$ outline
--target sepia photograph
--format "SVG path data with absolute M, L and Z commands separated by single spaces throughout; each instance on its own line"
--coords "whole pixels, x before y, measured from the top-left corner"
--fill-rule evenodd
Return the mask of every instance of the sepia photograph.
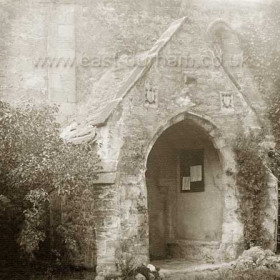
M 280 7 L 280 0 L 0 0 L 0 280 L 280 280 Z

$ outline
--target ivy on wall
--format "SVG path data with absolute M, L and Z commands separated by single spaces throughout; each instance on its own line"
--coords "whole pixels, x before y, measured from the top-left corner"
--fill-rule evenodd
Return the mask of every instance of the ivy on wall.
M 241 133 L 235 138 L 234 148 L 238 167 L 237 176 L 237 183 L 239 192 L 240 214 L 242 220 L 244 224 L 244 237 L 246 246 L 255 245 L 260 245 L 264 247 L 268 244 L 268 236 L 263 225 L 264 217 L 264 213 L 268 200 L 268 190 L 266 184 L 266 176 L 267 172 L 272 172 L 279 180 L 280 170 L 280 98 L 279 94 L 280 90 L 279 67 L 280 55 L 278 45 L 280 34 L 279 30 L 280 16 L 280 5 L 279 1 L 272 1 L 270 5 L 264 6 L 263 15 L 260 21 L 249 20 L 240 32 L 240 37 L 246 63 L 253 75 L 259 91 L 266 102 L 267 112 L 265 121 L 269 120 L 263 129 L 266 135 L 271 135 L 275 138 L 269 140 L 276 143 L 274 148 L 272 145 L 265 147 L 259 144 L 267 141 L 263 135 L 258 135 Z
M 275 91 L 270 94 L 271 99 L 267 101 L 266 119 L 270 121 L 265 129 L 263 128 L 261 133 L 255 133 L 251 132 L 247 134 L 243 131 L 238 134 L 234 141 L 233 145 L 238 169 L 236 178 L 239 194 L 240 213 L 241 219 L 244 225 L 244 240 L 247 248 L 253 245 L 259 245 L 265 248 L 271 240 L 263 225 L 265 213 L 268 201 L 267 174 L 269 172 L 273 174 L 278 180 L 279 185 L 280 171 L 280 88 L 280 83 L 275 83 Z
M 269 241 L 269 237 L 267 237 L 266 231 L 263 225 L 265 209 L 268 201 L 268 192 L 266 184 L 266 180 L 267 170 L 263 159 L 264 157 L 264 152 L 259 144 L 263 138 L 260 134 L 256 135 L 251 131 L 248 135 L 244 132 L 240 132 L 237 136 L 234 142 L 234 151 L 236 156 L 237 170 L 236 182 L 238 187 L 240 216 L 244 227 L 244 237 L 245 247 L 249 248 L 252 246 L 259 246 L 266 247 Z

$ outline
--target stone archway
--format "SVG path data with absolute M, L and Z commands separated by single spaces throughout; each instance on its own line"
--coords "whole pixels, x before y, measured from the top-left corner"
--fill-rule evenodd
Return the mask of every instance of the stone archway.
M 236 196 L 235 181 L 233 175 L 235 171 L 235 163 L 233 155 L 224 138 L 217 127 L 211 121 L 194 114 L 184 113 L 173 118 L 157 131 L 149 145 L 146 160 L 146 180 L 149 222 L 149 248 L 151 258 L 179 257 L 186 258 L 192 258 L 197 260 L 210 259 L 216 262 L 236 258 L 242 246 L 243 227 L 238 218 L 236 211 L 238 207 Z M 199 166 L 198 157 L 202 157 L 201 161 L 203 182 L 185 184 L 183 189 L 182 177 L 189 177 L 190 173 L 182 176 L 181 163 L 184 152 L 190 155 L 190 165 Z

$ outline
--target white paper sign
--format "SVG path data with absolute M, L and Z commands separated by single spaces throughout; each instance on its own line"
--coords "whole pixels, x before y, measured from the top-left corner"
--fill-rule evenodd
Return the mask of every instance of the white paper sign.
M 182 190 L 190 190 L 190 177 L 183 177 L 182 182 Z
M 191 182 L 195 182 L 202 181 L 202 165 L 198 165 L 194 166 L 191 166 L 190 169 L 190 180 Z

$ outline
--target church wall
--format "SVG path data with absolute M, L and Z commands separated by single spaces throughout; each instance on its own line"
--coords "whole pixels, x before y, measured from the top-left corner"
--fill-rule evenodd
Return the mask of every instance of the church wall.
M 0 98 L 9 102 L 16 103 L 18 106 L 41 101 L 47 99 L 47 68 L 37 69 L 34 65 L 38 57 L 45 55 L 47 47 L 48 29 L 48 11 L 47 7 L 41 4 L 36 4 L 36 1 L 1 1 L 1 35 L 0 44 L 1 52 L 0 75 Z
M 4 33 L 1 40 L 0 45 L 4 51 L 0 66 L 1 89 L 0 94 L 1 99 L 12 103 L 21 106 L 29 104 L 34 104 L 38 105 L 44 102 L 54 103 L 60 106 L 60 116 L 59 121 L 64 121 L 75 112 L 76 96 L 76 75 L 75 54 L 76 50 L 75 39 L 76 30 L 75 25 L 76 20 L 75 15 L 75 5 L 74 1 L 39 1 L 35 0 L 25 1 L 3 1 L 1 4 L 3 10 L 2 24 Z

